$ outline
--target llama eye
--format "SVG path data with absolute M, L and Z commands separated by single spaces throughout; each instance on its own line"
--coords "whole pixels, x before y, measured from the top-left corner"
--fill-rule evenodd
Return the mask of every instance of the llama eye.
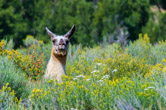
M 68 44 L 69 40 L 66 40 L 66 44 Z
M 51 42 L 56 43 L 56 39 Z

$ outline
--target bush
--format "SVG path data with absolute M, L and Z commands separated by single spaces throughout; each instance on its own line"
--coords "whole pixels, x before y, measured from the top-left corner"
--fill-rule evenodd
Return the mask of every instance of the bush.
M 0 68 L 1 72 L 0 70 L 0 83 L 1 83 L 0 85 L 6 85 L 4 84 L 9 83 L 9 87 L 13 88 L 11 89 L 15 91 L 17 97 L 20 98 L 20 97 L 24 98 L 28 96 L 29 95 L 29 91 L 27 83 L 28 81 L 25 77 L 25 76 L 24 72 L 19 69 L 15 67 L 14 63 L 10 60 L 8 60 L 8 58 L 4 56 L 0 56 L 0 62 L 1 60 L 0 65 L 1 65 Z
M 166 52 L 165 48 L 166 42 L 164 41 L 159 42 L 158 44 L 152 45 L 150 42 L 150 40 L 147 34 L 141 35 L 143 34 L 140 34 L 140 38 L 134 42 L 129 44 L 126 49 L 126 52 L 131 55 L 135 57 L 143 58 L 147 60 L 149 64 L 154 64 L 154 65 L 158 63 L 161 63 L 163 58 L 165 58 L 166 56 L 165 52 Z
M 13 49 L 15 44 L 14 45 L 13 39 L 8 40 L 10 41 L 4 40 L 6 45 L 5 44 L 5 49 L 10 50 L 12 50 Z
M 1 93 L 0 98 L 0 108 L 3 109 L 22 109 L 25 107 L 22 106 L 17 105 L 20 104 L 21 100 L 22 99 L 18 99 L 15 95 L 15 91 L 10 88 L 12 87 L 8 87 L 9 83 L 6 83 L 2 88 L 1 90 L 0 88 L 0 95 Z
M 26 47 L 30 47 L 34 45 L 40 46 L 38 45 L 43 45 L 43 41 L 39 41 L 35 39 L 32 35 L 28 35 L 27 34 L 26 39 L 23 40 L 24 44 Z
M 166 13 L 158 13 L 158 15 L 156 15 L 156 14 L 151 17 L 146 25 L 142 30 L 144 33 L 148 33 L 149 37 L 150 37 L 150 41 L 155 44 L 156 43 L 160 41 L 162 41 L 166 40 L 166 32 L 165 34 L 166 30 L 166 25 L 165 27 L 166 23 L 166 19 L 165 21 L 166 17 Z

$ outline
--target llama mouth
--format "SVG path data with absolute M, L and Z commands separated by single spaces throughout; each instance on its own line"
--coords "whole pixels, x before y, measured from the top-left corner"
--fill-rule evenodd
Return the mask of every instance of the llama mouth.
M 65 49 L 58 49 L 60 53 L 61 52 L 65 52 Z
M 66 55 L 66 52 L 64 51 L 60 52 L 57 54 L 64 56 Z
M 58 55 L 62 55 L 62 56 L 66 55 L 66 50 L 64 49 L 56 49 L 56 54 Z
M 60 50 L 64 50 L 65 48 L 65 46 L 63 45 L 59 45 L 58 48 Z
M 55 49 L 56 52 L 64 52 L 66 50 L 64 49 Z

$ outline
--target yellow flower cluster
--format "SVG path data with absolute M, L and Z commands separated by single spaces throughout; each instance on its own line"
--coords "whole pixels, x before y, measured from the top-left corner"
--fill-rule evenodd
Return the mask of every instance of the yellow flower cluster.
M 164 65 L 158 63 L 155 65 L 151 67 L 153 68 L 149 69 L 149 70 L 145 75 L 145 77 L 150 77 L 150 76 L 155 74 L 159 74 L 163 71 L 164 73 L 164 67 L 163 69 Z
M 42 98 L 42 94 L 43 90 L 38 89 L 34 88 L 32 92 L 32 98 L 36 97 L 35 96 L 39 98 Z
M 13 100 L 14 102 L 19 104 L 21 102 L 21 98 L 19 99 L 14 95 L 16 95 L 15 91 L 10 88 L 12 87 L 8 87 L 9 85 L 9 83 L 5 83 L 7 84 L 3 86 L 1 90 L 0 88 L 0 103 L 3 102 L 1 103 L 6 103 L 4 101 L 6 100 L 12 103 L 13 103 Z M 8 99 L 9 100 L 6 99 L 7 97 Z
M 164 63 L 166 63 L 166 59 L 164 57 L 162 61 Z
M 3 48 L 5 44 L 6 43 L 2 40 L 0 43 L 0 55 L 3 54 L 3 55 L 7 55 L 9 59 L 13 60 L 16 65 L 23 70 L 24 70 L 24 71 L 30 79 L 35 79 L 35 80 L 42 76 L 43 75 L 45 70 L 43 70 L 45 65 L 44 62 L 44 54 L 38 55 L 40 54 L 38 54 L 34 51 L 31 56 L 27 55 L 24 55 L 19 52 L 18 51 L 13 49 L 10 51 L 6 49 L 3 49 Z
M 150 43 L 150 39 L 147 33 L 143 35 L 142 33 L 140 34 L 139 35 L 139 40 L 141 40 L 143 42 Z
M 41 99 L 45 97 L 50 94 L 50 90 L 49 89 L 47 90 L 34 88 L 32 91 L 32 95 L 30 96 L 30 100 L 31 102 L 33 98 L 33 101 L 35 99 L 36 100 Z M 51 88 L 51 90 L 52 90 L 52 89 Z
M 3 48 L 5 45 L 5 43 L 3 39 L 0 43 L 0 55 L 3 54 Z
M 26 64 L 28 62 L 29 58 L 28 56 L 25 56 L 20 53 L 16 50 L 11 49 L 13 50 L 10 51 L 5 49 L 1 49 L 4 47 L 5 43 L 3 40 L 0 42 L 0 55 L 3 54 L 3 55 L 7 55 L 9 59 L 11 59 L 20 67 L 24 68 L 22 64 L 25 62 Z
M 145 36 L 143 38 L 146 43 L 150 43 L 150 39 L 147 33 L 143 35 Z

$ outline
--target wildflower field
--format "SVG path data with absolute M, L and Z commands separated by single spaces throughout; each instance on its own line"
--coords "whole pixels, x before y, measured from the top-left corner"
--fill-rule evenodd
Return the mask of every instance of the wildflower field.
M 146 109 L 161 110 L 166 109 L 166 41 L 159 42 L 156 44 L 151 44 L 147 34 L 144 35 L 140 34 L 138 40 L 129 43 L 126 47 L 122 47 L 118 44 L 102 44 L 93 48 L 83 47 L 80 45 L 70 45 L 69 47 L 66 71 L 67 74 L 63 76 L 63 82 L 59 83 L 55 80 L 49 79 L 43 80 L 43 75 L 44 75 L 47 63 L 50 57 L 51 47 L 51 43 L 45 45 L 41 42 L 37 45 L 33 45 L 29 47 L 15 50 L 7 48 L 7 45 L 3 39 L 0 43 L 0 109 L 18 110 L 33 110 L 31 109 L 40 110 L 80 110 L 114 110 L 141 109 L 139 110 Z

